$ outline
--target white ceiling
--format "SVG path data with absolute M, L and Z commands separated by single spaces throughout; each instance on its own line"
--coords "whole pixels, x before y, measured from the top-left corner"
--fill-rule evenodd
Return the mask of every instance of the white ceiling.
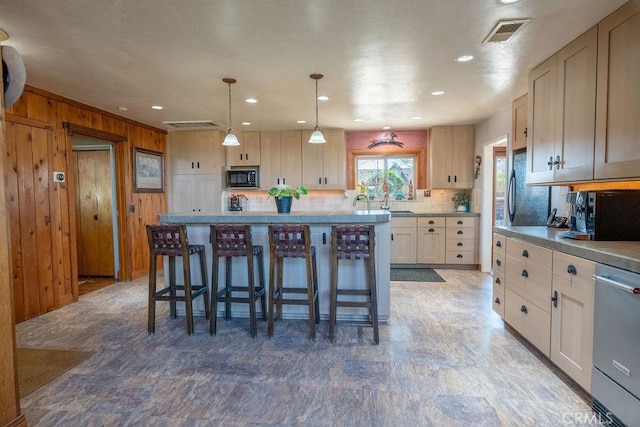
M 319 93 L 331 97 L 319 104 L 320 127 L 336 127 L 351 130 L 377 130 L 389 125 L 394 129 L 419 129 L 441 124 L 476 123 L 526 92 L 526 72 L 623 4 L 626 0 L 525 0 L 506 6 L 495 0 L 78 0 L 0 0 L 0 27 L 11 36 L 4 44 L 15 47 L 25 59 L 28 84 L 166 130 L 163 121 L 214 120 L 223 130 L 228 127 L 228 88 L 221 78 L 230 76 L 239 80 L 232 88 L 234 130 L 310 129 L 315 123 L 315 87 L 310 73 L 321 73 L 326 76 L 319 83 Z M 532 18 L 531 22 L 507 44 L 481 44 L 499 19 Z M 455 58 L 466 53 L 476 56 L 470 63 L 456 63 Z M 257 105 L 243 102 L 247 97 L 257 98 Z M 433 90 L 445 90 L 442 96 L 430 95 Z M 150 105 L 163 105 L 165 110 L 152 110 Z M 251 126 L 241 126 L 241 121 L 251 121 Z M 306 125 L 297 124 L 296 120 L 308 120 Z

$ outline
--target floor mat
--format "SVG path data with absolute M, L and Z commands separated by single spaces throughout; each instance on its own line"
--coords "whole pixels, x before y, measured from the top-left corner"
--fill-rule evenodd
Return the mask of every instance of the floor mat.
M 390 281 L 405 281 L 428 282 L 446 282 L 443 278 L 431 268 L 392 268 Z
M 20 395 L 21 398 L 25 396 L 46 384 L 93 355 L 94 352 L 67 350 L 33 349 L 17 348 L 16 353 L 18 373 L 18 380 Z

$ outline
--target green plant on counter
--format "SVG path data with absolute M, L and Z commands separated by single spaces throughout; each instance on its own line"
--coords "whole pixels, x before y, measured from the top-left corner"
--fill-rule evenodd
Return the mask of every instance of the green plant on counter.
M 464 191 L 460 191 L 455 193 L 452 199 L 453 200 L 456 207 L 459 206 L 465 206 L 469 203 L 470 199 L 470 195 L 468 192 Z
M 281 200 L 285 197 L 293 197 L 298 200 L 301 197 L 299 196 L 308 194 L 308 189 L 304 186 L 299 186 L 293 189 L 287 186 L 280 187 L 272 187 L 268 192 L 268 196 L 276 198 Z

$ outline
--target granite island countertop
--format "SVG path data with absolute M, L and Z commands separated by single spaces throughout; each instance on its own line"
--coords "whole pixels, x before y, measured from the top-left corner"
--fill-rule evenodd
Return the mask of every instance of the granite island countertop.
M 557 234 L 564 229 L 549 228 L 544 226 L 500 226 L 494 228 L 497 234 L 522 240 L 540 246 L 590 260 L 596 262 L 640 273 L 640 242 L 620 241 L 599 241 L 575 240 L 563 237 Z
M 334 211 L 293 211 L 288 214 L 281 214 L 271 211 L 236 211 L 168 213 L 159 215 L 159 220 L 164 223 L 201 224 L 224 223 L 279 224 L 372 224 L 389 222 L 392 214 L 385 210 L 336 210 Z

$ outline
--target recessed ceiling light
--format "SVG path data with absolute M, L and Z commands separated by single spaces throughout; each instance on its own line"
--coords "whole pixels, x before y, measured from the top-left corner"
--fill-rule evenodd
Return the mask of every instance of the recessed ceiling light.
M 420 116 L 416 116 L 411 119 L 415 120 L 420 120 L 424 117 Z
M 157 110 L 162 110 L 165 108 L 162 106 L 158 105 L 154 105 L 150 108 Z
M 352 120 L 355 122 L 361 122 L 364 120 L 361 118 L 356 118 Z
M 463 55 L 457 58 L 456 59 L 457 62 L 468 62 L 474 59 L 474 56 L 472 55 Z
M 300 124 L 305 124 L 306 122 L 306 120 L 298 120 L 297 123 Z
M 124 112 L 128 111 L 128 108 L 125 106 L 119 106 L 118 109 L 119 111 L 123 111 Z
M 325 95 L 319 95 L 317 99 L 321 101 L 325 101 L 329 100 L 329 97 Z
M 520 0 L 499 0 L 500 3 L 505 4 L 510 4 L 518 2 Z
M 392 129 L 391 128 L 391 126 L 385 126 L 381 129 L 386 130 Z
M 435 90 L 437 91 L 433 91 L 431 94 L 435 96 L 439 96 L 444 94 L 445 92 L 442 90 Z
M 242 122 L 242 123 L 243 126 L 247 126 L 251 125 L 251 122 Z
M 247 98 L 246 101 L 248 103 L 257 103 L 258 101 L 257 99 L 253 98 Z

